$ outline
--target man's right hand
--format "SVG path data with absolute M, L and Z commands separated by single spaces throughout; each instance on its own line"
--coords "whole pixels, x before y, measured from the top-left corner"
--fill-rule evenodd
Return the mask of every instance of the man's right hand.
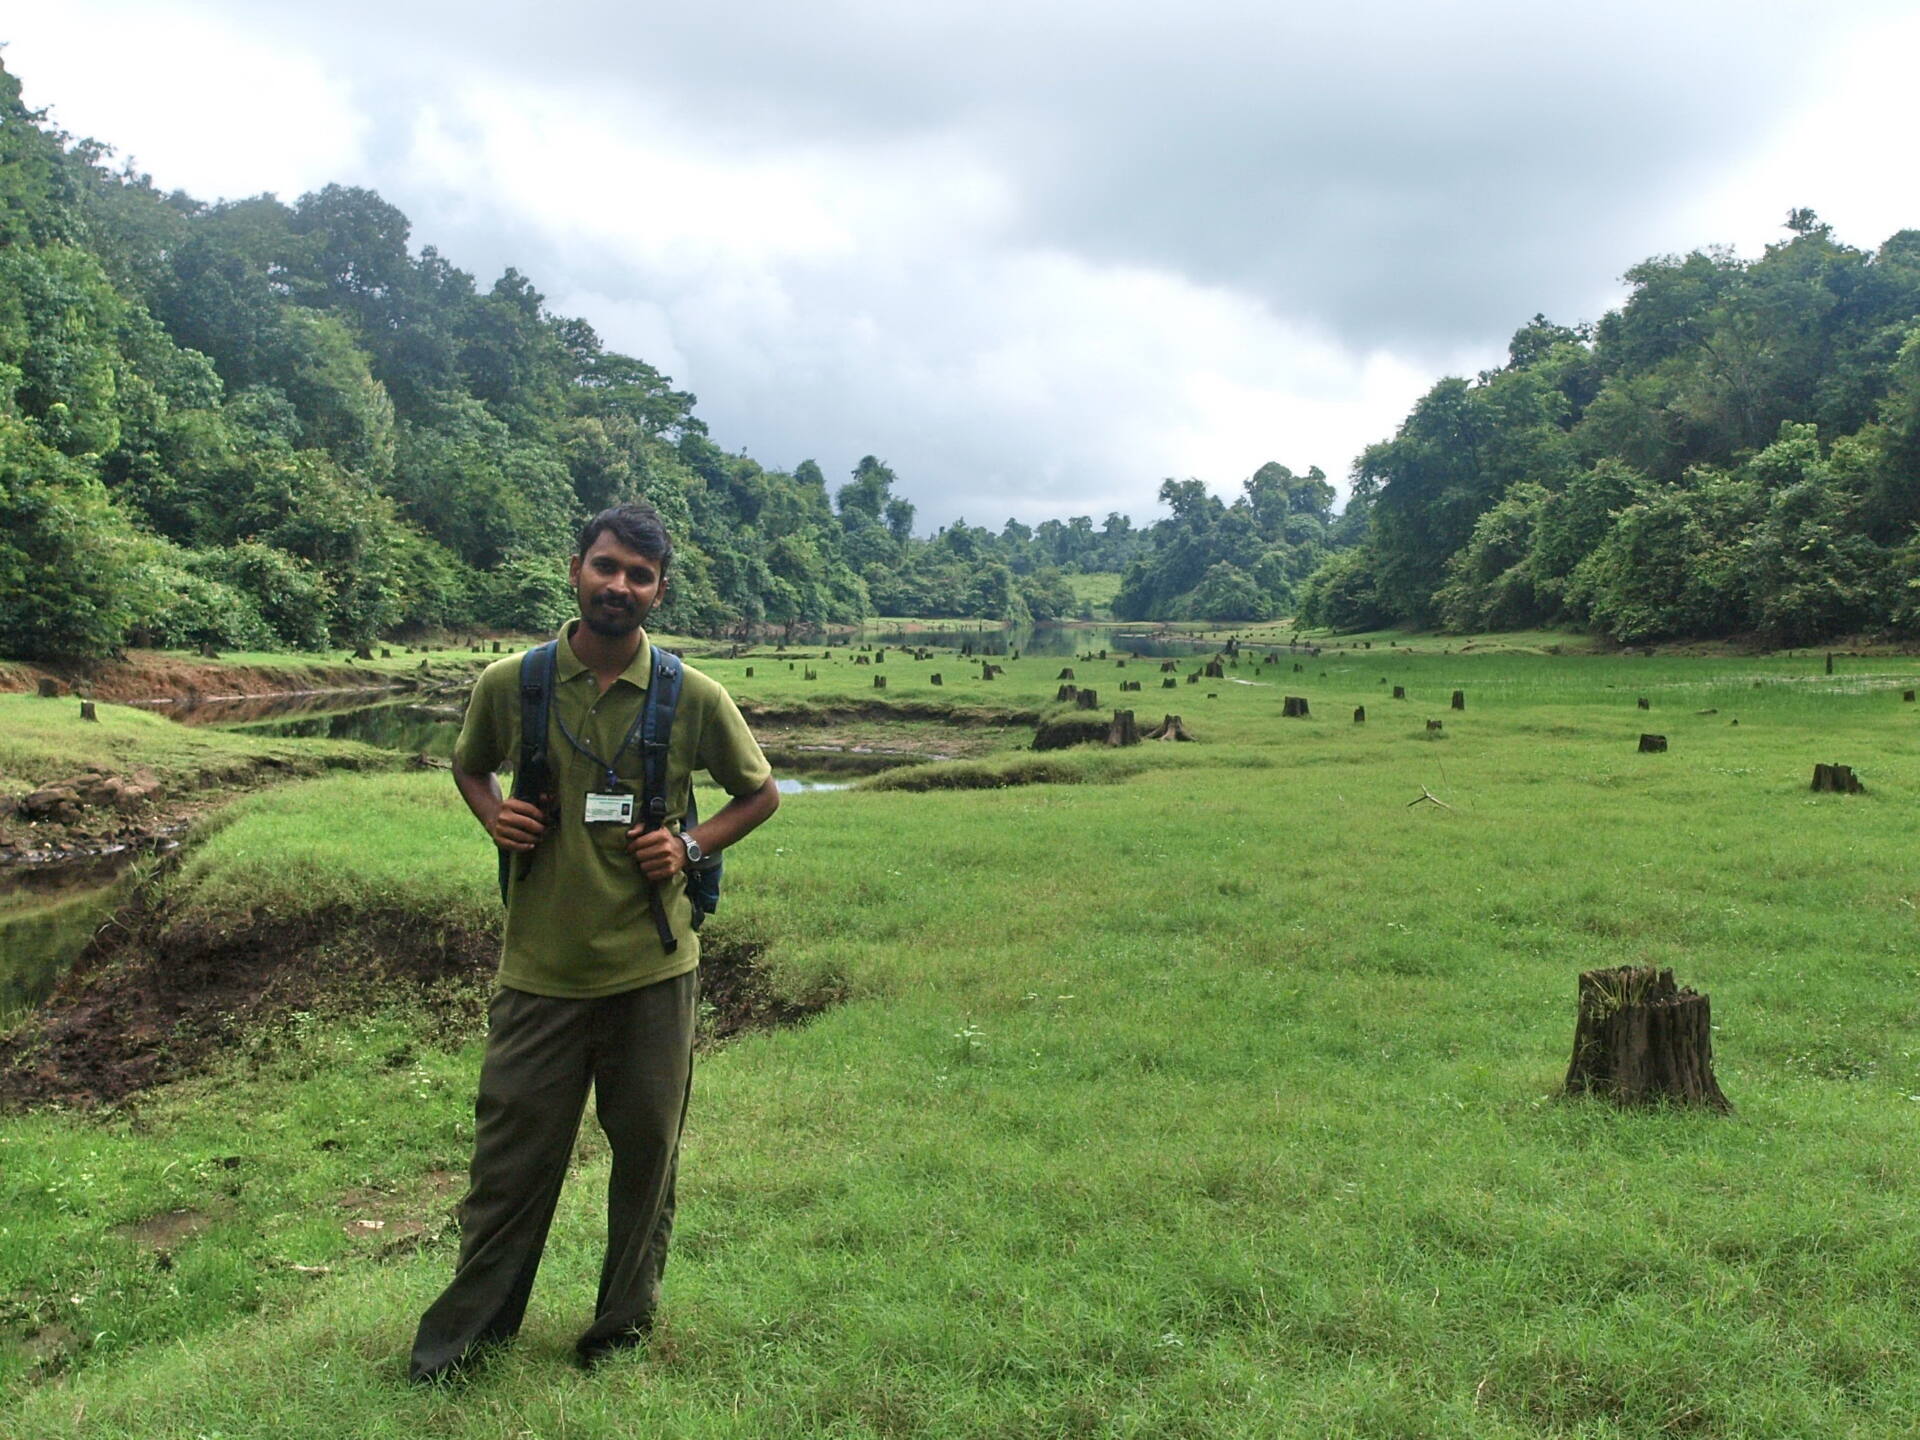
M 541 808 L 526 800 L 508 797 L 502 801 L 487 826 L 488 831 L 499 849 L 521 853 L 531 852 L 537 846 L 547 827 Z

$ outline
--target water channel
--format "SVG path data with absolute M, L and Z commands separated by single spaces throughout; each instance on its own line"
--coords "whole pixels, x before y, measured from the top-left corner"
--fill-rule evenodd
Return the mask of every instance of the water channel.
M 127 847 L 54 865 L 19 868 L 0 873 L 0 1029 L 43 1000 L 100 926 L 109 922 L 132 888 L 134 867 L 177 843 L 170 839 L 153 848 Z M 183 724 L 212 726 L 249 734 L 355 740 L 401 754 L 451 758 L 465 703 L 450 696 L 429 704 L 414 696 L 396 700 L 389 690 L 318 695 L 247 697 L 194 703 L 152 702 L 148 707 Z M 847 780 L 818 778 L 800 760 L 800 774 L 780 776 L 777 787 L 786 796 L 848 789 Z

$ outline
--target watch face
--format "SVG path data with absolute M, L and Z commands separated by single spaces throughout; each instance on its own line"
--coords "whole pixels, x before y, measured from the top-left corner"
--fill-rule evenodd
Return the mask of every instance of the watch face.
M 681 836 L 686 853 L 686 857 L 689 862 L 696 863 L 704 858 L 704 852 L 698 842 L 688 835 Z

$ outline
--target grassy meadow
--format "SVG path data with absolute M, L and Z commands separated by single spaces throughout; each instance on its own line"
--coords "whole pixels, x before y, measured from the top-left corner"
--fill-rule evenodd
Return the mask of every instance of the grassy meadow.
M 521 1339 L 460 1387 L 415 1391 L 402 1378 L 414 1320 L 449 1273 L 483 1017 L 449 1048 L 398 993 L 356 1013 L 300 1015 L 207 1074 L 107 1113 L 0 1116 L 0 1437 L 41 1437 L 1192 1436 L 1904 1436 L 1920 1412 L 1920 961 L 1913 820 L 1920 801 L 1920 660 L 1642 657 L 1398 647 L 1380 636 L 1370 649 L 1241 661 L 1221 678 L 1164 687 L 1157 662 L 1071 661 L 1077 684 L 1151 722 L 1177 712 L 1199 743 L 1028 753 L 1028 728 L 999 729 L 985 755 L 828 794 L 799 794 L 730 858 L 710 944 L 755 947 L 782 989 L 839 1000 L 805 1026 L 748 1036 L 702 1059 L 687 1133 L 668 1299 L 651 1347 L 586 1375 L 568 1363 L 597 1280 L 605 1151 L 589 1121 Z M 400 904 L 452 929 L 493 923 L 493 857 L 442 773 L 337 774 L 245 797 L 162 884 L 169 923 L 204 928 Z M 1581 968 L 1657 963 L 1713 997 L 1717 1070 L 1732 1116 L 1561 1101 Z M 993 681 L 949 654 L 921 663 L 892 650 L 881 664 L 700 661 L 747 703 L 1054 710 L 1061 660 L 1015 660 Z M 1852 764 L 1866 794 L 1811 795 L 1815 762 Z M 1641 731 L 1667 735 L 1667 754 L 1636 753 Z

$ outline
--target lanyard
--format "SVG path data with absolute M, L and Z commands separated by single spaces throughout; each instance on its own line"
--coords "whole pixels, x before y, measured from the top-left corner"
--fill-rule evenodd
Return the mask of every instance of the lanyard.
M 605 760 L 580 740 L 568 727 L 558 706 L 554 707 L 553 718 L 565 739 L 581 754 L 604 772 L 606 789 L 613 790 L 621 784 L 614 767 L 625 752 L 641 733 L 646 711 L 644 695 L 641 714 L 635 721 L 611 759 Z

